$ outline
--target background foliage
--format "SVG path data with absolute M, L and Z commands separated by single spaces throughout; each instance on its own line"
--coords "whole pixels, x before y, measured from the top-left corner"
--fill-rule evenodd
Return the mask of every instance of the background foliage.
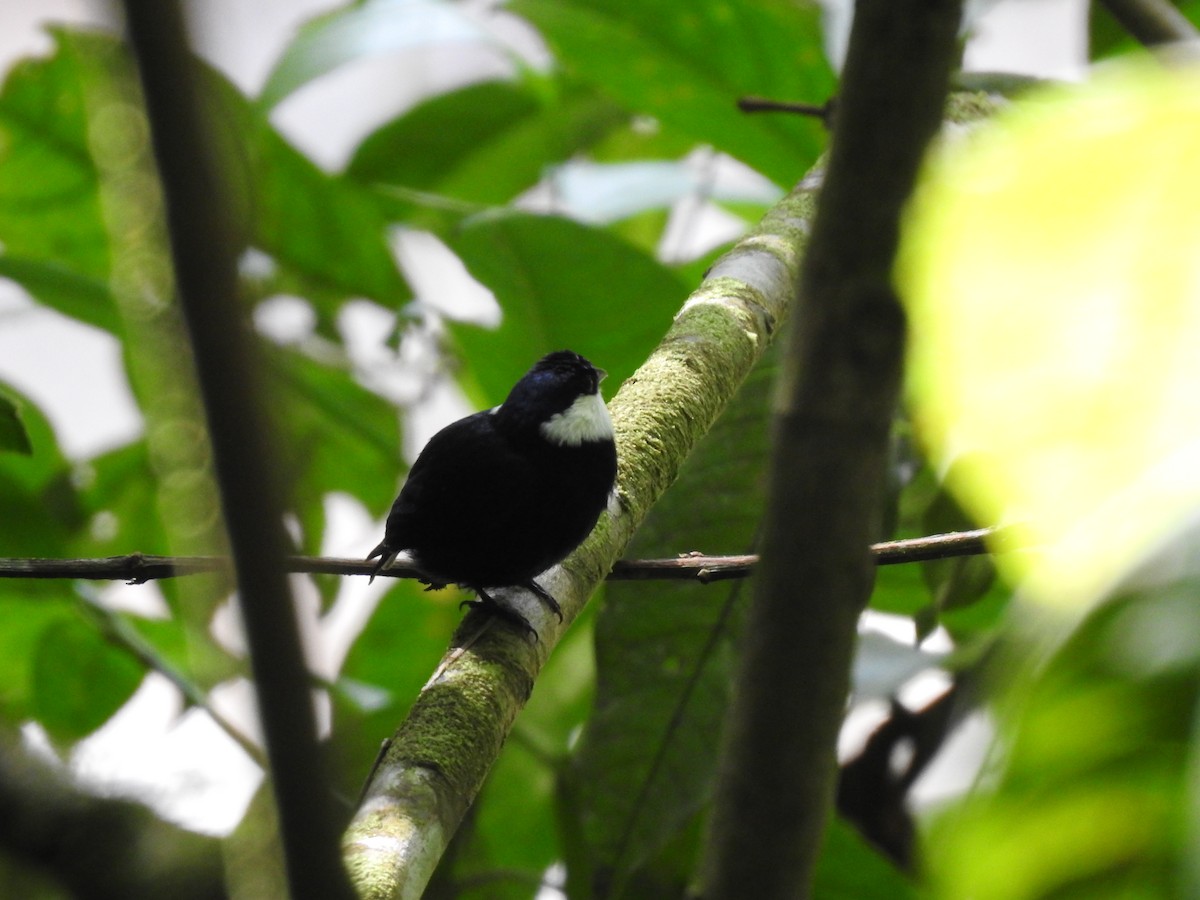
M 245 301 L 262 313 L 280 296 L 303 299 L 312 327 L 300 341 L 263 340 L 276 422 L 283 434 L 297 552 L 317 553 L 330 542 L 329 496 L 348 497 L 379 519 L 402 476 L 400 424 L 414 419 L 365 373 L 344 325 L 348 303 L 364 300 L 393 314 L 381 339 L 401 367 L 414 346 L 436 349 L 439 366 L 411 396 L 414 404 L 448 373 L 476 408 L 495 404 L 537 355 L 567 345 L 598 361 L 619 385 L 654 345 L 713 254 L 664 263 L 661 243 L 670 205 L 688 192 L 750 223 L 766 210 L 770 196 L 715 192 L 691 176 L 684 159 L 698 148 L 733 157 L 782 191 L 808 171 L 824 145 L 820 125 L 797 117 L 739 115 L 733 101 L 744 94 L 820 103 L 834 91 L 815 8 L 789 1 L 660 3 L 519 0 L 508 8 L 542 35 L 553 61 L 542 67 L 510 52 L 508 75 L 433 94 L 365 136 L 342 171 L 326 172 L 287 141 L 271 114 L 291 94 L 370 54 L 409 52 L 421 25 L 435 19 L 461 40 L 490 41 L 488 31 L 450 4 L 375 0 L 311 20 L 279 57 L 259 97 L 247 97 L 218 71 L 198 61 L 255 263 L 245 268 Z M 680 896 L 688 885 L 707 807 L 744 586 L 729 582 L 712 586 L 637 583 L 609 586 L 558 648 L 432 888 L 437 896 L 532 897 L 550 866 L 563 862 L 568 896 Z M 1141 667 L 1121 668 L 1105 655 L 1121 617 L 1148 616 L 1165 602 L 1184 628 L 1194 624 L 1195 591 L 1184 581 L 1162 596 L 1134 594 L 1099 610 L 1036 676 L 1017 682 L 1029 699 L 998 691 L 1012 757 L 996 761 L 997 787 L 933 817 L 932 878 L 915 883 L 841 821 L 832 826 L 816 892 L 821 897 L 963 896 L 1042 896 L 1123 889 L 1136 896 L 1168 896 L 1197 877 L 1186 859 L 1195 846 L 1195 656 L 1144 646 Z M 97 104 L 124 52 L 113 34 L 57 27 L 51 54 L 16 64 L 0 90 L 0 271 L 39 304 L 118 338 L 139 401 L 156 388 L 137 375 L 140 353 L 113 296 L 112 232 L 94 146 L 109 110 Z M 67 459 L 37 404 L 0 384 L 0 553 L 8 557 L 75 557 L 174 552 L 158 487 L 171 471 L 145 436 L 87 459 Z M 36 721 L 62 757 L 130 700 L 146 670 L 96 611 L 106 596 L 87 583 L 0 581 L 0 719 L 11 725 Z M 456 619 L 455 595 L 425 595 L 411 582 L 396 582 L 381 599 L 328 682 L 338 792 L 354 798 L 375 754 L 435 665 Z M 754 375 L 640 535 L 635 556 L 751 551 L 760 508 L 773 358 Z M 977 678 L 978 664 L 1024 641 L 988 561 L 970 560 L 881 570 L 871 607 L 913 618 L 922 636 L 943 625 L 956 646 L 950 663 Z M 239 653 L 201 626 L 175 585 L 164 584 L 165 615 L 114 614 L 168 666 L 207 691 L 245 672 Z M 495 297 L 503 316 L 497 329 L 445 318 L 441 305 L 412 287 L 391 246 L 397 225 L 434 234 Z M 924 461 L 905 420 L 897 423 L 890 538 L 949 530 L 971 524 Z M 593 217 L 529 202 L 530 192 L 579 160 L 623 172 L 646 166 L 685 188 L 624 196 L 620 212 Z M 322 614 L 331 615 L 347 592 L 336 578 L 312 579 Z M 203 625 L 226 597 L 216 579 L 200 588 Z M 1093 30 L 1098 53 L 1128 49 L 1098 20 Z M 972 859 L 1003 868 L 1002 887 L 982 878 Z M 1098 835 L 1088 823 L 1139 822 Z M 1052 866 L 1042 838 L 1057 832 Z M 253 844 L 245 827 L 227 840 Z M 1200 4 L 1181 5 L 1196 20 Z

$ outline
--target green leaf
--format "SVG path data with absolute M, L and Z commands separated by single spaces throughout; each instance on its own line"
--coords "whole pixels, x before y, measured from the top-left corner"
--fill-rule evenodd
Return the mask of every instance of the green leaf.
M 415 189 L 434 190 L 471 160 L 481 149 L 500 140 L 540 112 L 539 95 L 527 84 L 489 80 L 430 98 L 399 117 L 383 125 L 363 140 L 346 169 L 346 175 L 360 181 L 403 185 Z M 492 193 L 489 185 L 479 184 L 479 188 Z M 457 192 L 445 190 L 447 194 L 458 196 Z M 461 199 L 480 199 L 469 196 Z
M 922 573 L 931 590 L 933 606 L 940 617 L 941 612 L 968 607 L 983 598 L 995 582 L 996 574 L 994 564 L 989 556 L 979 555 L 927 561 L 921 564 Z M 926 533 L 935 534 L 969 530 L 979 526 L 968 516 L 950 493 L 945 490 L 938 490 L 923 517 Z M 946 476 L 947 480 L 953 480 L 953 464 Z
M 596 625 L 597 691 L 595 708 L 570 769 L 571 790 L 581 811 L 581 826 L 598 878 L 618 884 L 681 832 L 708 800 L 715 775 L 718 735 L 723 721 L 732 676 L 733 642 L 748 582 L 723 582 L 712 584 L 619 582 L 609 585 Z M 768 451 L 768 406 L 776 369 L 772 360 L 757 367 L 720 420 L 689 459 L 674 487 L 653 510 L 630 548 L 631 558 L 669 556 L 695 549 L 715 554 L 750 551 L 762 511 L 764 462 Z
M 87 521 L 71 478 L 71 468 L 58 446 L 52 428 L 36 406 L 6 384 L 2 386 L 3 393 L 16 398 L 22 410 L 23 426 L 32 451 L 29 455 L 0 454 L 0 554 L 12 557 L 51 557 L 68 555 L 73 540 Z M 63 619 L 74 618 L 70 583 L 63 580 L 0 579 L 0 714 L 9 721 L 21 721 L 35 715 L 32 705 L 33 685 L 32 664 L 35 648 L 48 627 Z
M 1200 691 L 1200 657 L 1194 637 L 1200 628 L 1200 583 L 1193 574 L 1172 582 L 1167 574 L 1193 568 L 1197 550 L 1194 534 L 1181 556 L 1152 569 L 1155 586 L 1119 596 L 1091 611 L 1049 661 L 1041 658 L 1041 648 L 1012 640 L 1004 653 L 1005 664 L 991 669 L 1005 689 L 994 709 L 1003 754 L 989 769 L 992 781 L 936 814 L 926 833 L 927 871 L 936 897 L 985 897 L 994 900 L 1040 897 L 1195 897 L 1198 886 L 1195 759 Z M 1032 643 L 1045 635 L 1028 635 Z
M 109 243 L 101 208 L 99 175 L 91 158 L 86 129 L 111 111 L 107 106 L 89 111 L 89 93 L 112 77 L 113 63 L 124 59 L 125 48 L 111 36 L 57 28 L 55 53 L 50 59 L 24 62 L 13 69 L 0 95 L 0 135 L 4 166 L 0 166 L 0 274 L 17 281 L 39 300 L 75 318 L 119 334 L 120 320 L 108 289 Z M 346 179 L 326 174 L 286 142 L 258 109 L 214 69 L 201 68 L 213 108 L 213 135 L 231 183 L 231 203 L 248 218 L 249 242 L 273 257 L 278 267 L 260 291 L 298 293 L 311 300 L 325 323 L 332 320 L 345 296 L 366 296 L 393 307 L 409 297 L 387 242 L 387 223 L 372 193 Z
M 168 554 L 170 550 L 160 517 L 157 502 L 157 476 L 150 463 L 147 442 L 143 439 L 103 454 L 89 461 L 90 476 L 81 496 L 86 511 L 92 522 L 90 533 L 79 542 L 78 551 L 81 555 L 118 555 L 137 551 L 150 554 Z
M 675 274 L 646 254 L 605 232 L 563 218 L 512 214 L 473 219 L 451 238 L 451 245 L 473 276 L 494 292 L 504 314 L 500 328 L 492 332 L 468 325 L 452 329 L 466 359 L 486 359 L 489 364 L 471 369 L 486 402 L 499 402 L 536 359 L 553 350 L 568 348 L 578 351 L 609 372 L 610 392 L 635 370 L 666 330 L 689 289 Z
M 144 673 L 140 665 L 128 655 L 107 643 L 95 629 L 75 616 L 54 621 L 41 634 L 34 652 L 32 664 L 33 710 L 38 720 L 53 737 L 62 740 L 76 740 L 95 730 L 123 705 L 140 683 Z
M 653 115 L 666 127 L 718 148 L 750 165 L 783 187 L 795 183 L 816 157 L 824 140 L 820 124 L 793 116 L 742 114 L 735 105 L 739 96 L 755 94 L 776 98 L 822 103 L 832 93 L 833 81 L 823 54 L 817 5 L 786 0 L 760 0 L 754 3 L 731 4 L 718 0 L 701 0 L 687 5 L 685 12 L 675 5 L 634 0 L 517 0 L 510 8 L 531 20 L 546 37 L 564 70 L 610 95 L 634 113 Z
M 265 108 L 271 107 L 305 84 L 345 64 L 365 57 L 424 46 L 471 42 L 491 42 L 488 31 L 464 8 L 456 4 L 434 0 L 365 0 L 317 17 L 304 24 L 278 61 L 268 78 L 259 102 Z
M 294 292 L 313 302 L 318 315 L 331 322 L 346 297 L 368 297 L 393 308 L 410 296 L 387 243 L 387 222 L 373 194 L 349 179 L 327 174 L 287 142 L 270 123 L 266 115 L 217 72 L 208 69 L 206 81 L 217 112 L 213 115 L 214 131 L 223 155 L 235 202 L 247 217 L 251 243 L 271 256 L 282 270 L 271 274 L 259 293 Z
M 875 850 L 867 844 L 854 828 L 835 815 L 830 821 L 826 830 L 824 844 L 814 872 L 813 896 L 826 900 L 903 900 L 919 896 L 914 883 L 901 873 Z
M 1002 580 L 994 579 L 989 590 L 966 606 L 945 609 L 937 613 L 936 622 L 946 629 L 958 647 L 965 647 L 971 640 L 980 639 L 986 644 L 994 635 L 1004 621 L 1014 597 L 1014 590 Z
M 342 491 L 358 498 L 373 515 L 381 515 L 393 499 L 400 465 L 397 411 L 385 401 L 356 383 L 346 370 L 321 364 L 299 353 L 263 345 L 269 379 L 267 387 L 280 433 L 280 447 L 286 454 L 280 463 L 304 532 L 304 545 L 308 552 L 318 552 L 324 525 L 323 497 L 329 492 Z
M 5 556 L 59 556 L 66 552 L 72 539 L 86 521 L 72 477 L 70 464 L 61 453 L 51 426 L 34 404 L 10 387 L 2 386 L 5 393 L 16 398 L 21 405 L 24 430 L 30 446 L 30 454 L 0 454 L 0 542 Z
M 8 451 L 28 456 L 32 454 L 32 445 L 20 415 L 19 405 L 0 391 L 0 451 Z
M 994 564 L 989 557 L 963 557 L 922 563 L 882 566 L 878 568 L 870 602 L 871 610 L 914 618 L 918 640 L 923 640 L 939 625 L 944 625 L 957 642 L 968 640 L 995 629 L 1013 592 L 994 578 Z M 917 466 L 916 473 L 895 475 L 904 483 L 898 494 L 895 538 L 910 538 L 977 527 L 946 491 L 931 468 L 906 448 L 894 464 L 901 469 Z M 904 444 L 908 441 L 907 426 L 902 423 L 900 427 Z
M 878 567 L 876 575 L 876 581 L 871 595 L 870 606 L 875 611 L 905 616 L 913 616 L 930 605 L 931 598 L 930 589 L 922 576 L 920 567 L 909 564 Z
M 444 217 L 406 192 L 417 191 L 439 194 L 457 218 L 472 205 L 503 205 L 540 180 L 547 167 L 567 160 L 625 122 L 628 116 L 616 105 L 590 89 L 520 82 L 484 82 L 430 99 L 377 130 L 363 142 L 346 170 L 347 177 L 372 185 L 382 195 L 393 218 L 415 217 L 412 223 L 445 231 Z M 389 192 L 390 185 L 404 190 Z
M 87 465 L 88 473 L 80 496 L 91 526 L 77 537 L 70 550 L 75 556 L 114 556 L 132 553 L 169 554 L 172 550 L 159 510 L 159 477 L 151 462 L 147 441 L 143 439 L 95 457 Z M 206 688 L 244 673 L 244 661 L 234 659 L 217 643 L 209 627 L 209 616 L 228 594 L 227 576 L 214 574 L 162 580 L 155 583 L 173 615 L 165 620 L 128 617 L 123 623 L 135 632 L 169 664 Z
M 0 275 L 16 282 L 38 301 L 68 316 L 118 335 L 122 327 L 113 296 L 105 278 L 84 274 L 71 267 L 71 262 L 46 261 L 3 254 L 0 258 Z
M 76 618 L 61 581 L 25 581 L 5 579 L 0 585 L 0 713 L 7 722 L 22 722 L 35 715 L 32 699 L 33 689 L 32 659 L 42 636 L 53 624 Z
M 24 60 L 12 68 L 0 94 L 0 160 L 0 274 L 19 282 L 37 299 L 81 320 L 115 333 L 119 332 L 119 321 L 106 288 L 109 265 L 109 245 L 100 205 L 97 172 L 88 151 L 87 81 L 107 77 L 107 58 L 116 42 L 103 36 L 52 29 L 58 50 L 48 59 Z

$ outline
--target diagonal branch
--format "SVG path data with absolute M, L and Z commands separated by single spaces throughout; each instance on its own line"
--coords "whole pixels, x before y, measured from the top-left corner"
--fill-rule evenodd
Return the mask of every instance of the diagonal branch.
M 517 591 L 506 597 L 538 631 L 539 640 L 531 643 L 519 632 L 499 625 L 480 632 L 478 618 L 468 615 L 437 675 L 423 690 L 377 768 L 345 839 L 346 860 L 364 898 L 418 898 L 446 846 L 483 782 L 550 651 L 621 554 L 655 502 L 671 484 L 690 451 L 711 426 L 764 351 L 786 315 L 812 210 L 812 185 L 806 184 L 785 198 L 755 230 L 713 266 L 704 282 L 682 307 L 664 340 L 610 402 L 619 453 L 618 500 L 586 543 L 561 566 L 542 578 L 545 587 L 559 600 L 567 620 L 560 624 L 532 599 Z

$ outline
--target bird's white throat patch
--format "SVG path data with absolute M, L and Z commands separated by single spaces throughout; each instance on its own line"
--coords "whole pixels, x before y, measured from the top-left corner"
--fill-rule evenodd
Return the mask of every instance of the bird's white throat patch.
M 593 442 L 612 439 L 614 433 L 611 419 L 600 393 L 579 396 L 568 409 L 554 415 L 540 426 L 541 433 L 548 440 L 559 445 L 578 446 L 586 442 Z

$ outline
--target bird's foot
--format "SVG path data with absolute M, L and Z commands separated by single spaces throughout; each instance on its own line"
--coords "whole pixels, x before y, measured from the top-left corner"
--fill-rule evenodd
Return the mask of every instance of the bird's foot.
M 537 583 L 536 581 L 531 579 L 527 582 L 520 585 L 533 593 L 549 610 L 555 614 L 561 623 L 564 618 L 560 606 L 554 597 Z
M 385 543 L 381 543 L 366 558 L 367 563 L 378 557 L 378 560 L 373 567 L 370 573 L 369 584 L 373 582 L 383 569 L 392 563 L 398 555 L 398 551 L 391 550 Z
M 477 609 L 505 620 L 522 631 L 536 643 L 539 639 L 537 632 L 524 616 L 512 609 L 499 603 L 483 589 L 477 588 L 471 588 L 476 592 L 478 599 L 474 600 L 465 600 L 459 603 L 459 608 L 468 607 Z

